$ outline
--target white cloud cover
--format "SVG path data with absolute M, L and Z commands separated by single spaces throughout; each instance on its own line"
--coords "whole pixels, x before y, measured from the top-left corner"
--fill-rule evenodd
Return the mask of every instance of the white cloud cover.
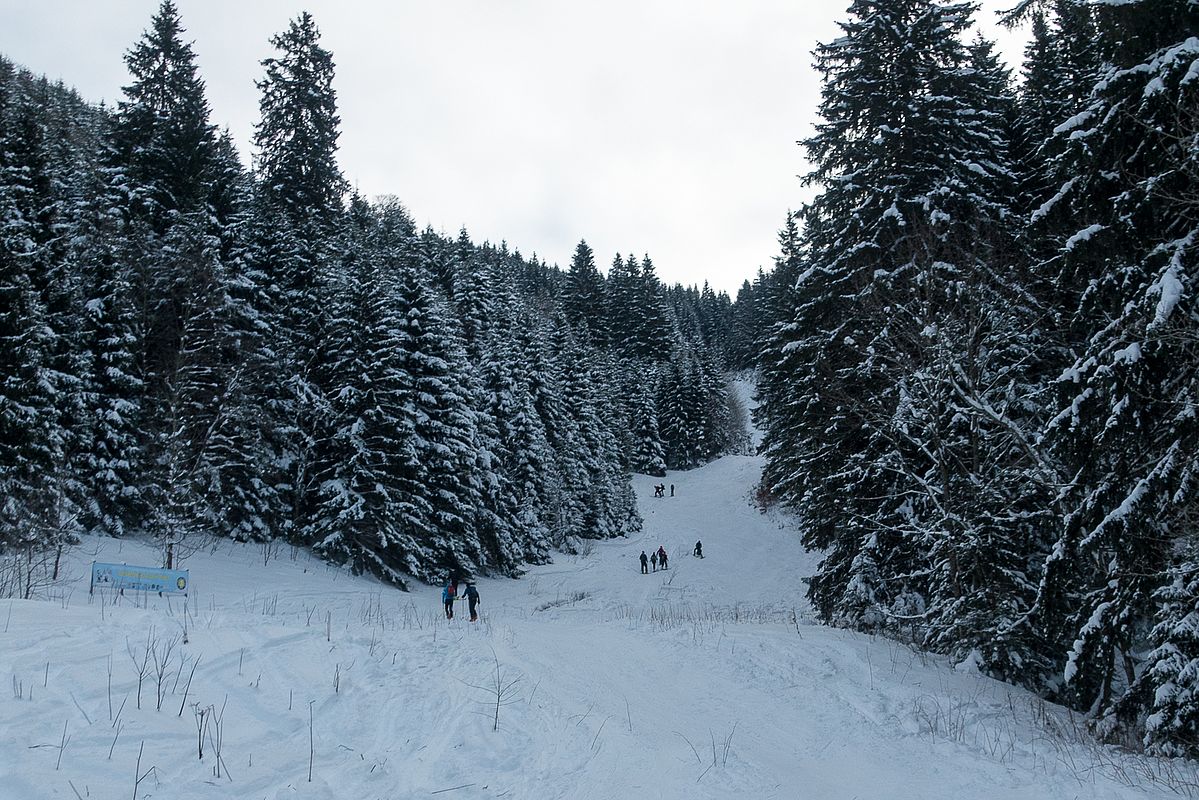
M 797 140 L 812 130 L 820 83 L 811 66 L 813 47 L 835 36 L 848 2 L 624 0 L 395 0 L 388 2 L 317 0 L 176 0 L 207 82 L 214 122 L 229 126 L 246 155 L 257 114 L 259 61 L 272 53 L 267 40 L 303 9 L 312 12 L 336 63 L 342 126 L 340 161 L 348 179 L 366 195 L 395 194 L 419 221 L 452 234 L 464 224 L 476 240 L 500 241 L 565 266 L 579 238 L 587 238 L 604 267 L 616 252 L 649 253 L 666 282 L 709 283 L 730 292 L 771 261 L 784 213 L 809 197 L 796 176 L 806 170 Z M 121 55 L 139 37 L 158 5 L 157 0 L 0 0 L 0 51 L 27 67 L 77 87 L 85 97 L 115 102 L 127 77 Z M 1008 0 L 988 0 L 980 13 L 986 24 Z M 1019 52 L 1017 36 L 1002 34 L 1008 56 Z

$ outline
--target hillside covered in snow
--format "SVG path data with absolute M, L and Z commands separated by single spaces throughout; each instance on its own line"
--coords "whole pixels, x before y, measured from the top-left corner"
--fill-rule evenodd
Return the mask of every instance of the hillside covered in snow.
M 421 586 L 408 593 L 327 565 L 297 549 L 220 541 L 188 560 L 193 590 L 189 598 L 88 596 L 90 560 L 154 564 L 157 550 L 128 541 L 91 537 L 71 553 L 64 577 L 39 599 L 0 604 L 0 672 L 11 676 L 12 694 L 0 707 L 0 798 L 29 798 L 596 798 L 1026 799 L 1174 797 L 1196 786 L 1193 769 L 1090 745 L 1068 713 L 1029 694 L 887 640 L 815 625 L 794 574 L 813 570 L 816 557 L 801 550 L 793 521 L 758 512 L 749 499 L 762 466 L 758 458 L 729 456 L 694 471 L 634 479 L 645 531 L 530 570 L 523 579 L 480 580 L 481 621 L 443 618 L 439 588 Z M 637 557 L 662 545 L 671 556 L 669 570 L 640 575 Z M 675 497 L 653 498 L 658 482 L 675 486 Z M 689 555 L 698 538 L 706 558 Z

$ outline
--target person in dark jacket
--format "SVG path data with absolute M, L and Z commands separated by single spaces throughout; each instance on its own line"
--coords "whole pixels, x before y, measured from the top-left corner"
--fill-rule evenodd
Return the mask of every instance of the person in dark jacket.
M 703 559 L 702 542 L 697 540 L 693 550 L 693 555 Z
M 648 574 L 649 570 L 648 565 L 648 558 L 644 550 L 640 553 L 640 558 L 641 574 Z
M 660 546 L 657 553 L 659 562 L 663 570 L 667 569 L 667 554 L 662 546 Z
M 477 607 L 480 601 L 479 594 L 474 583 L 468 583 L 465 590 L 468 603 L 471 623 L 478 620 Z
M 445 610 L 445 615 L 447 619 L 453 619 L 453 608 L 456 597 L 456 581 L 448 581 L 443 590 L 443 602 Z
M 652 571 L 655 572 L 657 571 L 658 559 L 658 554 L 656 550 L 650 555 L 650 560 L 652 567 Z

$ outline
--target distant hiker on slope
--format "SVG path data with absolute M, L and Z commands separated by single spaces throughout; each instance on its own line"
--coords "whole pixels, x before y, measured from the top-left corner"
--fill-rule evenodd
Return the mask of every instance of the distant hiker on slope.
M 660 484 L 658 485 L 654 485 L 654 498 L 660 498 L 664 497 L 665 484 Z
M 443 589 L 443 602 L 445 610 L 446 619 L 453 619 L 453 608 L 456 597 L 456 580 L 451 579 Z
M 670 496 L 673 497 L 675 496 L 675 485 L 671 483 L 670 488 Z
M 658 554 L 655 550 L 650 557 L 650 561 L 653 568 L 653 572 L 657 572 L 658 558 Z
M 700 558 L 703 558 L 702 546 L 702 542 L 697 540 L 693 550 L 693 555 Z
M 659 562 L 663 570 L 667 569 L 667 554 L 663 547 L 660 546 L 657 553 Z
M 649 571 L 648 566 L 648 558 L 644 550 L 640 553 L 640 558 L 641 574 L 648 574 Z
M 474 583 L 468 582 L 465 591 L 468 603 L 471 623 L 478 620 L 477 607 L 480 600 L 478 591 Z

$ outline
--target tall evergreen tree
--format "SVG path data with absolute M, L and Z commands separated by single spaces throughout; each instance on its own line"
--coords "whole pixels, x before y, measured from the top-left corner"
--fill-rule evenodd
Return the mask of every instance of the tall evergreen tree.
M 422 574 L 431 558 L 430 503 L 422 484 L 423 475 L 416 444 L 413 378 L 407 367 L 402 320 L 393 283 L 387 279 L 381 265 L 368 254 L 351 254 L 330 328 L 333 349 L 328 378 L 331 402 L 328 437 L 320 443 L 319 497 L 314 526 L 315 549 L 335 561 L 349 563 L 356 572 L 367 571 L 404 587 L 404 573 Z
M 1094 88 L 1088 107 L 1059 126 L 1065 148 L 1052 167 L 1063 182 L 1055 197 L 1059 220 L 1043 234 L 1060 245 L 1051 262 L 1072 311 L 1063 328 L 1076 347 L 1057 384 L 1060 411 L 1050 424 L 1047 439 L 1070 481 L 1062 497 L 1064 520 L 1049 555 L 1038 604 L 1038 617 L 1055 640 L 1070 642 L 1064 675 L 1074 702 L 1097 713 L 1114 709 L 1130 685 L 1137 687 L 1123 718 L 1143 718 L 1159 697 L 1159 712 L 1175 720 L 1150 724 L 1149 741 L 1185 746 L 1183 728 L 1170 727 L 1182 719 L 1169 655 L 1172 640 L 1183 653 L 1190 645 L 1179 625 L 1190 584 L 1179 570 L 1189 548 L 1197 499 L 1193 453 L 1199 448 L 1193 405 L 1199 378 L 1196 323 L 1189 270 L 1196 258 L 1199 229 L 1195 200 L 1196 83 L 1192 64 L 1198 56 L 1199 8 L 1183 0 L 1093 6 L 1098 48 L 1108 67 Z M 1158 663 L 1143 673 L 1137 663 L 1156 601 L 1161 603 L 1154 652 Z
M 993 547 L 1011 532 L 1010 508 L 1034 505 L 1023 493 L 1028 433 L 1011 417 L 1022 352 L 1001 345 L 1012 329 L 995 311 L 1029 306 L 1017 280 L 1002 280 L 991 265 L 1011 252 L 1003 231 L 1012 177 L 1007 162 L 1007 80 L 985 42 L 966 48 L 960 38 L 969 25 L 969 7 L 928 2 L 853 3 L 843 38 L 817 50 L 817 67 L 825 77 L 823 121 L 805 145 L 816 168 L 808 179 L 824 189 L 808 209 L 801 258 L 792 233 L 784 233 L 784 257 L 796 282 L 784 281 L 778 297 L 795 308 L 776 322 L 764 368 L 767 488 L 810 520 L 806 542 L 828 553 L 809 589 L 812 600 L 825 618 L 868 628 L 897 628 L 915 620 L 928 645 L 964 658 L 972 649 L 995 674 L 1018 674 L 1036 643 L 1002 641 L 994 615 L 1012 622 L 1031 604 L 1032 587 L 1025 576 L 1024 546 L 1037 529 L 1024 523 L 1010 552 Z M 979 607 L 970 608 L 997 572 L 1005 578 Z M 977 445 L 985 439 L 997 449 L 983 457 Z M 979 504 L 978 486 L 994 493 Z
M 21 210 L 22 195 L 29 192 L 20 165 L 12 163 L 10 141 L 0 132 L 0 232 L 0 374 L 3 378 L 0 388 L 0 488 L 4 493 L 0 508 L 0 543 L 23 544 L 36 541 L 27 523 L 44 489 L 43 476 L 50 474 L 59 458 L 55 445 L 57 437 L 51 385 L 48 375 L 48 353 L 46 309 L 28 269 L 36 246 L 29 232 L 30 224 Z M 0 110 L 6 110 L 11 98 L 0 96 Z
M 82 325 L 86 351 L 92 360 L 86 373 L 86 415 L 91 421 L 89 437 L 83 449 L 85 496 L 82 523 L 86 529 L 116 537 L 143 524 L 147 509 L 142 493 L 142 447 L 138 433 L 142 426 L 142 382 L 137 369 L 137 324 L 132 278 L 122 256 L 123 225 L 118 203 L 109 196 L 101 177 L 97 175 L 94 199 L 83 208 L 75 236 L 75 261 L 83 277 L 87 300 Z
M 572 257 L 563 307 L 569 321 L 577 327 L 586 326 L 592 344 L 603 345 L 608 342 L 608 320 L 606 316 L 604 279 L 597 269 L 593 252 L 584 239 L 580 240 Z
M 319 45 L 320 35 L 312 16 L 305 12 L 290 22 L 288 30 L 270 39 L 279 54 L 262 61 L 267 76 L 256 84 L 261 92 L 259 121 L 255 129 L 254 141 L 259 151 L 257 165 L 268 202 L 282 206 L 295 223 L 328 223 L 340 213 L 347 185 L 336 162 L 340 122 L 333 85 L 334 67 L 331 53 Z
M 266 75 L 259 83 L 261 116 L 254 133 L 260 184 L 252 260 L 262 282 L 259 315 L 272 330 L 267 349 L 274 357 L 263 377 L 264 400 L 269 409 L 264 437 L 275 452 L 274 462 L 283 468 L 270 482 L 275 487 L 277 524 L 297 541 L 311 541 L 316 534 L 309 527 L 320 467 L 315 449 L 328 413 L 328 386 L 321 386 L 319 371 L 328 360 L 324 335 L 336 287 L 332 274 L 346 184 L 336 163 L 339 118 L 336 111 L 332 55 L 319 45 L 319 33 L 310 14 L 304 13 L 270 41 L 278 53 L 262 62 Z
M 126 98 L 119 102 L 113 138 L 116 158 L 125 170 L 135 211 L 145 216 L 159 233 L 170 223 L 170 213 L 195 210 L 207 204 L 216 146 L 215 127 L 210 124 L 204 82 L 199 76 L 192 46 L 182 38 L 185 32 L 174 0 L 163 0 L 141 39 L 126 53 L 125 59 L 132 81 L 122 89 Z

